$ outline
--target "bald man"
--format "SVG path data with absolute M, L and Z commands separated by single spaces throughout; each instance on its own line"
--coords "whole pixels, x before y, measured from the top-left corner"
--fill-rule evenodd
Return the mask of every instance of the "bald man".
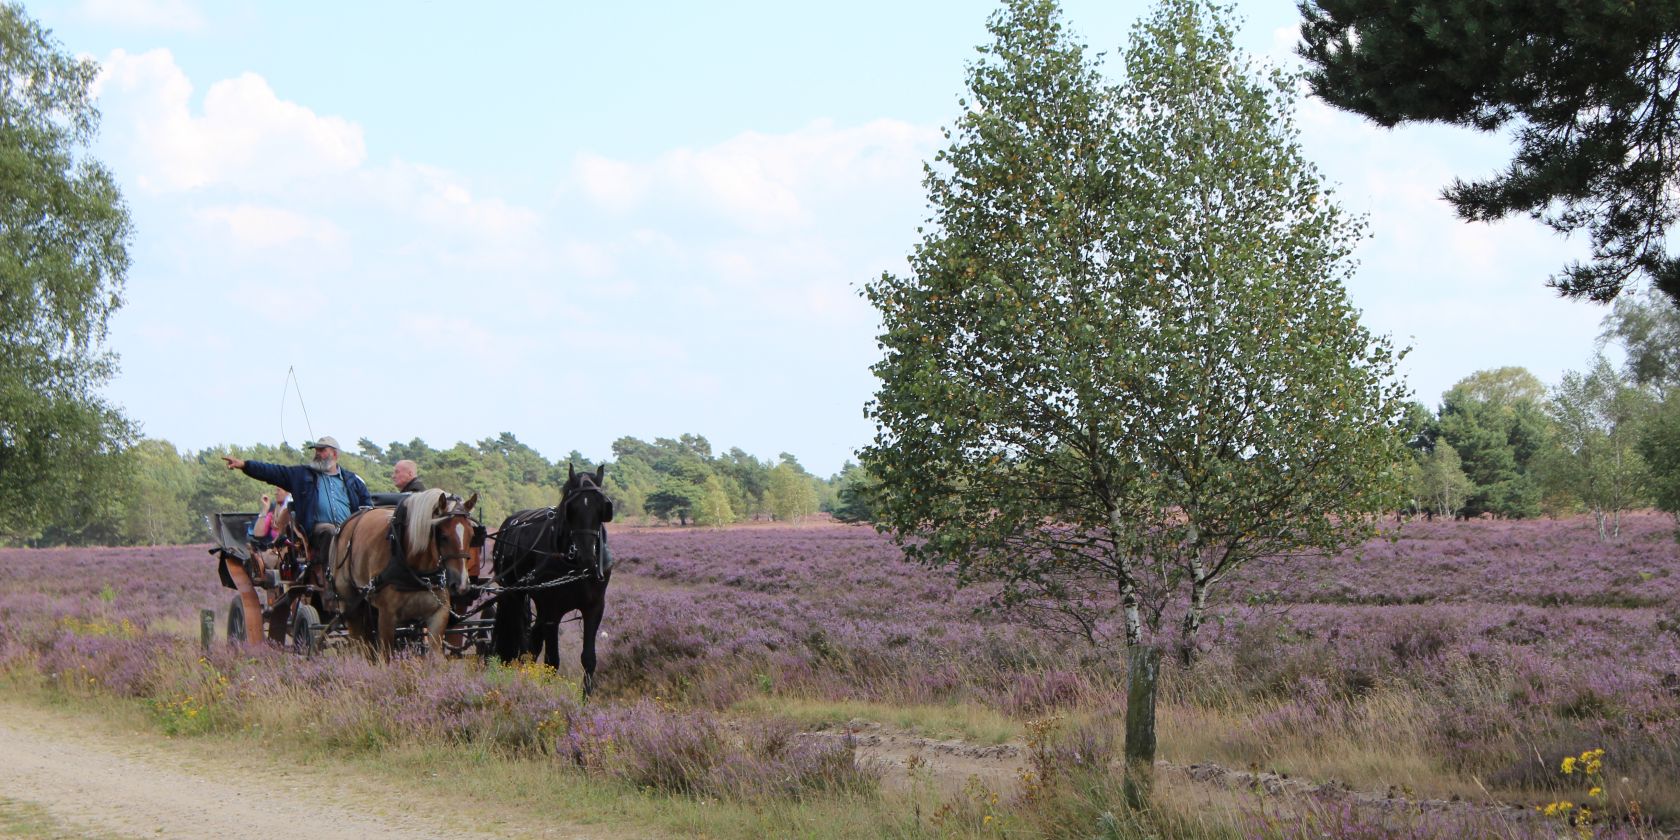
M 405 459 L 399 461 L 393 466 L 392 481 L 398 492 L 406 493 L 419 492 L 428 489 L 418 476 L 418 468 L 415 461 Z

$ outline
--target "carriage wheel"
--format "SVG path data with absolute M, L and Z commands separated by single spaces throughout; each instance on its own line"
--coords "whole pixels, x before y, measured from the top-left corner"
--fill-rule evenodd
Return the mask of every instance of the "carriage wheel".
M 323 638 L 319 613 L 314 606 L 300 603 L 293 617 L 290 628 L 291 638 L 291 647 L 293 652 L 306 656 L 312 656 L 321 650 Z
M 493 631 L 496 609 L 496 605 L 492 604 L 485 609 L 480 619 L 480 626 L 472 635 L 476 655 L 481 659 L 487 659 L 494 653 L 493 638 Z
M 393 654 L 402 653 L 424 656 L 427 652 L 427 646 L 428 640 L 425 634 L 426 627 L 422 624 L 417 626 L 415 622 L 405 622 L 397 625 L 395 634 Z
M 226 636 L 230 644 L 236 644 L 246 642 L 246 627 L 243 601 L 241 595 L 235 595 L 230 605 L 226 625 Z

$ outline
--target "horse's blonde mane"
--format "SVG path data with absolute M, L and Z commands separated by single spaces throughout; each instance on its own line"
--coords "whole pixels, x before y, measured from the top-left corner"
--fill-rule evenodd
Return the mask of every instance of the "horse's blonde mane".
M 430 544 L 432 520 L 439 501 L 445 494 L 445 490 L 434 488 L 412 494 L 403 501 L 406 523 L 405 543 L 408 548 L 408 556 L 414 557 L 423 553 Z

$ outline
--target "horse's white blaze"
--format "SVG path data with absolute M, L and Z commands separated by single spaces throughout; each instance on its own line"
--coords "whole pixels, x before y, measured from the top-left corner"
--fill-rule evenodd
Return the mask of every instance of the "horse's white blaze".
M 457 523 L 456 532 L 458 543 L 463 546 L 467 545 L 466 529 L 463 523 Z

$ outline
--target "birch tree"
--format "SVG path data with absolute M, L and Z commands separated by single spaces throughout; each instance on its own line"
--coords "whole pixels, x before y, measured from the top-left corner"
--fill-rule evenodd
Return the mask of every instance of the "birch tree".
M 1099 643 L 1146 644 L 1168 635 L 1188 662 L 1216 590 L 1248 561 L 1336 551 L 1369 535 L 1372 518 L 1397 498 L 1401 480 L 1403 389 L 1393 378 L 1397 351 L 1362 327 L 1343 287 L 1362 226 L 1340 209 L 1298 147 L 1290 75 L 1249 66 L 1219 10 L 1196 0 L 1165 0 L 1133 33 L 1121 82 L 1110 84 L 1049 0 L 1012 0 L 989 21 L 994 39 L 969 68 L 963 110 L 924 179 L 932 212 L 904 275 L 884 274 L 863 291 L 883 318 L 877 393 L 866 409 L 878 432 L 861 457 L 881 483 L 873 498 L 877 520 L 917 561 L 954 567 L 963 580 L 1001 583 L 998 603 Z

